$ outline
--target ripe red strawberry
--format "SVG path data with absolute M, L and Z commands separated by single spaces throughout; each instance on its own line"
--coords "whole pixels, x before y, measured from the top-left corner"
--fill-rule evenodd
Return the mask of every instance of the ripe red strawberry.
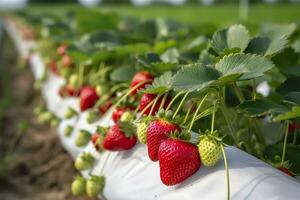
M 139 104 L 139 111 L 142 112 L 145 108 L 148 105 L 155 99 L 157 95 L 153 94 L 149 94 L 145 93 L 142 97 Z M 163 97 L 160 97 L 157 101 L 156 105 L 155 105 L 153 110 L 151 114 L 152 115 L 156 115 L 154 114 L 158 111 L 160 106 L 162 102 Z M 166 109 L 166 108 L 170 102 L 170 97 L 167 97 L 162 108 Z M 148 107 L 144 113 L 144 114 L 148 115 L 150 114 L 151 108 L 153 106 Z
M 93 107 L 96 102 L 99 98 L 97 95 L 95 88 L 91 86 L 86 86 L 82 88 L 80 94 L 80 107 L 81 111 L 84 111 L 88 109 Z
M 168 139 L 168 135 L 177 131 L 180 131 L 180 127 L 175 124 L 169 122 L 164 119 L 156 119 L 149 124 L 147 131 L 147 140 L 148 152 L 149 158 L 153 161 L 157 161 L 158 159 L 158 152 L 160 144 L 165 140 Z
M 128 150 L 130 149 L 136 144 L 137 140 L 136 136 L 134 135 L 127 137 L 124 132 L 122 132 L 118 124 L 116 124 L 110 128 L 106 135 L 104 139 L 103 144 L 104 149 L 112 151 L 117 151 Z
M 57 48 L 57 53 L 62 56 L 66 53 L 66 50 L 67 46 L 63 44 L 61 45 Z
M 285 167 L 278 167 L 279 170 L 288 175 L 292 177 L 294 177 L 293 173 L 289 171 L 290 170 Z
M 51 60 L 49 64 L 49 67 L 52 73 L 58 75 L 59 75 L 59 74 L 56 61 L 55 60 Z
M 135 95 L 138 91 L 139 90 L 145 88 L 145 87 L 147 84 L 151 84 L 154 78 L 149 72 L 145 71 L 141 71 L 137 73 L 136 73 L 132 79 L 130 86 L 132 88 L 139 84 L 140 83 L 146 81 L 148 81 L 143 84 L 142 84 L 137 88 L 130 93 L 133 95 Z
M 112 115 L 112 118 L 115 123 L 117 123 L 120 119 L 124 112 L 125 114 L 126 110 L 125 108 L 116 108 Z
M 68 67 L 71 66 L 71 65 L 73 62 L 71 57 L 67 55 L 63 55 L 62 58 L 62 64 L 64 67 Z
M 161 143 L 158 154 L 159 160 L 160 172 L 160 176 L 161 180 L 165 185 L 170 186 L 180 183 L 192 175 L 200 168 L 201 164 L 200 158 L 197 147 L 192 144 L 186 142 L 178 139 L 172 139 L 170 138 Z
M 96 134 L 93 134 L 91 139 L 94 146 L 97 151 L 101 150 L 102 149 L 102 145 L 103 139 L 102 135 L 98 133 L 94 133 Z
M 289 125 L 288 129 L 289 133 L 292 133 L 299 129 L 300 129 L 300 123 L 298 122 L 293 122 L 290 124 Z
M 103 104 L 101 106 L 100 105 L 98 109 L 99 113 L 103 114 L 107 112 L 106 111 L 112 106 L 112 100 L 108 99 L 110 100 L 108 100 Z
M 67 94 L 70 96 L 74 97 L 78 97 L 80 94 L 80 89 L 77 90 L 72 87 L 71 85 L 67 85 L 66 88 Z

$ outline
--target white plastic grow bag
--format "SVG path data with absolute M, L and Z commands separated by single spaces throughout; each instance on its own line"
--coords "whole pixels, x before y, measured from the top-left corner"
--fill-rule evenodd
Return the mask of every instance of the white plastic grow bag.
M 209 168 L 202 166 L 198 172 L 182 183 L 172 187 L 167 187 L 161 183 L 159 175 L 159 167 L 158 162 L 153 162 L 148 158 L 146 145 L 137 144 L 132 150 L 124 152 L 105 152 L 100 154 L 96 151 L 91 143 L 84 148 L 80 148 L 76 147 L 74 141 L 79 130 L 84 129 L 92 132 L 95 131 L 96 125 L 106 126 L 111 125 L 111 109 L 98 121 L 91 125 L 86 124 L 86 113 L 82 113 L 75 119 L 62 121 L 58 128 L 59 137 L 65 149 L 71 154 L 74 159 L 84 151 L 90 152 L 98 159 L 93 169 L 82 173 L 87 178 L 89 174 L 100 175 L 104 174 L 106 178 L 106 183 L 102 198 L 112 200 L 151 200 L 156 199 L 163 200 L 186 199 L 192 200 L 197 199 L 217 200 L 226 198 L 226 176 L 223 161 L 220 161 L 216 166 Z M 225 147 L 228 158 L 230 179 L 231 185 L 231 198 L 241 200 L 247 199 L 260 200 L 273 199 L 298 200 L 300 196 L 300 184 L 296 179 L 292 178 L 254 157 L 234 147 Z M 69 105 L 78 110 L 78 100 L 72 98 L 68 99 L 63 99 L 58 96 L 58 90 L 63 81 L 62 79 L 50 73 L 42 88 L 42 93 L 47 103 L 48 109 L 61 117 Z M 32 54 L 30 62 L 35 78 L 40 79 L 44 66 L 42 61 L 37 54 Z M 8 24 L 7 29 L 9 33 L 14 40 L 17 48 L 23 50 L 29 50 L 29 45 L 25 42 L 18 39 L 18 31 Z M 65 125 L 71 125 L 75 127 L 71 137 L 67 138 L 63 135 Z M 28 55 L 29 52 L 22 52 L 21 55 Z

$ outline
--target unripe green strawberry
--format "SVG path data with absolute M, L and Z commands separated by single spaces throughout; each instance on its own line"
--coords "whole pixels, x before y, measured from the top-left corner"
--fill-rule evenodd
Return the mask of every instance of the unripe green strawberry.
M 85 194 L 86 190 L 86 180 L 81 176 L 77 176 L 75 180 L 72 182 L 71 189 L 73 195 L 75 196 L 79 196 Z
M 44 110 L 45 109 L 41 106 L 36 106 L 38 107 L 35 107 L 33 111 L 34 115 L 38 115 L 37 116 L 41 114 Z
M 50 126 L 53 127 L 57 127 L 60 122 L 59 118 L 55 117 L 53 117 L 50 121 Z
M 120 119 L 121 122 L 128 122 L 132 121 L 134 117 L 132 112 L 128 111 L 127 111 L 123 113 Z
M 103 85 L 97 85 L 95 89 L 96 89 L 96 92 L 98 96 L 102 96 L 106 95 L 109 91 L 109 88 L 107 86 Z
M 85 152 L 83 153 L 76 159 L 75 164 L 74 164 L 76 169 L 79 170 L 86 170 L 92 167 L 94 163 L 95 159 L 94 158 L 90 153 Z
M 100 194 L 103 190 L 105 184 L 105 180 L 104 176 L 93 176 L 87 181 L 86 188 L 86 192 L 89 197 L 95 197 Z
M 79 76 L 76 74 L 72 74 L 69 79 L 69 83 L 71 87 L 72 86 L 74 88 L 79 88 L 80 87 L 79 80 Z
M 87 115 L 87 118 L 86 119 L 88 124 L 94 123 L 99 117 L 99 115 L 97 111 L 89 111 Z
M 148 124 L 150 123 L 144 122 L 140 122 L 137 127 L 137 134 L 136 132 L 139 141 L 143 144 L 146 144 L 147 138 L 147 132 Z
M 48 122 L 53 118 L 53 114 L 51 112 L 45 111 L 47 112 L 42 112 L 38 117 L 38 121 L 42 123 L 44 123 Z
M 64 130 L 64 135 L 67 137 L 71 136 L 72 133 L 74 128 L 72 127 L 74 126 L 68 125 L 67 125 Z
M 198 145 L 198 149 L 203 165 L 208 166 L 213 166 L 217 163 L 220 158 L 222 154 L 221 143 L 218 141 L 212 136 L 204 135 L 200 140 Z
M 76 114 L 77 116 L 77 112 L 72 108 L 70 107 L 69 106 L 64 114 L 65 119 L 70 119 L 74 117 Z
M 90 140 L 91 136 L 91 135 L 88 131 L 82 130 L 81 129 L 77 136 L 75 140 L 75 145 L 78 147 L 82 147 L 87 145 Z

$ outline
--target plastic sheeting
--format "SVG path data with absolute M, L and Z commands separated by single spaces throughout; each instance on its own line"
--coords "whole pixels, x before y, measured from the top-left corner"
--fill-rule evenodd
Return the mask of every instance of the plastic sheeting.
M 97 159 L 97 160 L 92 170 L 82 172 L 83 176 L 87 177 L 91 174 L 96 175 L 100 175 L 104 174 L 106 178 L 106 183 L 102 198 L 112 200 L 152 200 L 156 199 L 163 200 L 186 199 L 192 200 L 197 199 L 217 200 L 226 198 L 226 175 L 223 161 L 220 161 L 216 166 L 209 168 L 203 166 L 192 176 L 182 183 L 171 187 L 167 187 L 161 183 L 159 175 L 159 163 L 150 161 L 147 154 L 147 149 L 146 145 L 137 144 L 132 150 L 124 152 L 104 152 L 100 154 L 96 151 L 91 143 L 84 148 L 77 148 L 74 141 L 78 132 L 82 129 L 87 130 L 92 133 L 96 130 L 96 125 L 108 126 L 112 124 L 111 116 L 112 110 L 109 110 L 100 120 L 90 125 L 86 123 L 86 112 L 80 113 L 79 117 L 69 120 L 63 120 L 58 127 L 58 132 L 61 143 L 74 159 L 82 152 L 91 152 Z M 300 186 L 298 181 L 250 155 L 234 147 L 226 147 L 225 150 L 227 154 L 228 158 L 231 187 L 231 199 L 253 199 L 257 200 L 276 199 L 299 199 L 300 195 Z M 64 80 L 50 73 L 42 88 L 42 93 L 47 105 L 48 109 L 56 114 L 57 116 L 62 117 L 64 112 L 69 106 L 79 111 L 79 104 L 77 99 L 73 98 L 63 99 L 59 97 L 58 92 L 59 87 L 64 83 Z M 28 56 L 32 43 L 27 43 L 23 41 L 18 37 L 17 32 L 12 23 L 7 23 L 7 30 L 15 42 L 17 47 L 22 55 Z M 42 61 L 37 53 L 31 54 L 30 65 L 37 80 L 43 75 L 44 66 Z M 72 125 L 74 129 L 71 137 L 67 138 L 63 134 L 65 126 Z

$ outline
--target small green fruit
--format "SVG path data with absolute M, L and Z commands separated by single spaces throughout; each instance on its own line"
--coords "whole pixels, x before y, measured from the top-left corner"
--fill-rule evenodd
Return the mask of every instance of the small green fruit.
M 72 86 L 74 88 L 79 88 L 80 87 L 79 80 L 79 76 L 76 74 L 71 74 L 69 78 L 69 82 L 70 86 Z
M 198 147 L 199 152 L 203 165 L 208 166 L 213 166 L 217 163 L 220 158 L 222 154 L 221 143 L 214 138 L 213 136 L 209 136 L 205 135 L 200 140 Z
M 77 112 L 72 108 L 70 107 L 69 106 L 64 114 L 65 119 L 70 119 L 77 115 Z
M 64 130 L 64 135 L 67 137 L 71 136 L 72 133 L 74 128 L 72 127 L 74 126 L 68 125 L 67 125 Z
M 91 134 L 87 131 L 83 130 L 80 130 L 80 131 L 77 136 L 75 140 L 75 145 L 78 147 L 83 147 L 87 145 L 90 140 L 91 136 Z
M 57 127 L 60 122 L 60 119 L 56 117 L 53 117 L 50 121 L 50 126 L 53 127 Z
M 47 112 L 42 112 L 38 117 L 38 121 L 42 123 L 44 123 L 48 122 L 53 118 L 53 114 L 51 112 L 45 111 Z
M 147 133 L 148 123 L 146 122 L 140 122 L 137 127 L 137 135 L 138 139 L 142 144 L 146 144 L 147 138 L 146 140 Z
M 76 169 L 79 170 L 86 170 L 92 167 L 94 163 L 95 159 L 94 158 L 90 153 L 85 152 L 83 153 L 76 159 L 75 164 L 74 164 Z
M 89 111 L 87 115 L 87 118 L 86 119 L 88 123 L 89 124 L 93 123 L 99 119 L 99 113 L 96 111 Z
M 132 112 L 127 111 L 123 113 L 120 119 L 121 122 L 128 122 L 132 121 L 134 117 Z
M 86 191 L 86 187 L 87 183 L 85 179 L 81 176 L 77 176 L 73 182 L 72 181 L 71 190 L 73 195 L 76 196 L 84 195 Z
M 87 182 L 86 187 L 86 191 L 88 196 L 91 197 L 95 197 L 99 195 L 101 193 L 102 193 L 105 183 L 105 179 L 104 176 L 92 176 Z

